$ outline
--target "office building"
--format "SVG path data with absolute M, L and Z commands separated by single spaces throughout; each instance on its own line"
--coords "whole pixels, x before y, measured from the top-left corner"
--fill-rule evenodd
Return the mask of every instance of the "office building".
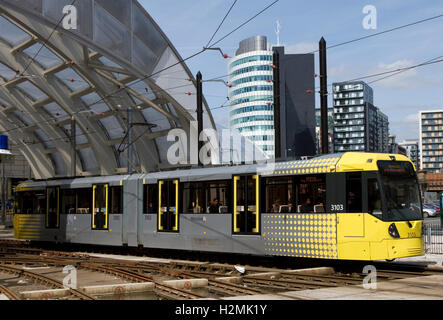
M 443 110 L 432 110 L 430 111 L 420 111 L 420 148 L 421 152 L 420 165 L 421 169 L 425 170 L 431 173 L 443 173 Z
M 279 107 L 280 113 L 280 142 L 281 158 L 295 158 L 315 155 L 315 95 L 307 92 L 314 92 L 314 54 L 285 54 L 283 47 L 268 48 L 266 36 L 256 36 L 241 41 L 235 56 L 229 63 L 229 82 L 232 86 L 229 90 L 230 106 L 230 128 L 251 140 L 264 151 L 269 158 L 275 158 L 274 98 L 274 53 L 278 54 L 280 101 Z
M 341 152 L 353 151 L 357 152 L 388 152 L 389 122 L 388 117 L 378 108 L 373 105 L 373 92 L 372 87 L 361 81 L 356 82 L 334 83 L 333 88 L 334 124 L 334 152 Z

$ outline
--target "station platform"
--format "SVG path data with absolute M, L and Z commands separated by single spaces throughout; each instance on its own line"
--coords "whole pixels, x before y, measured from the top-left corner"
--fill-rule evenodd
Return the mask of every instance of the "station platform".
M 1 225 L 0 226 L 0 239 L 13 239 L 14 237 L 14 230 L 11 228 L 5 228 L 5 226 Z

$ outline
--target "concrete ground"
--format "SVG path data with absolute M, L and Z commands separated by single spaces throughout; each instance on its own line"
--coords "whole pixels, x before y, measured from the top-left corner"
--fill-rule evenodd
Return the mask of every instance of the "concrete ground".
M 433 276 L 429 276 L 381 282 L 376 284 L 376 288 L 366 289 L 362 285 L 330 288 L 296 291 L 292 291 L 276 294 L 248 296 L 242 296 L 225 298 L 225 300 L 290 300 L 294 299 L 309 300 L 443 300 L 443 276 L 437 275 Z

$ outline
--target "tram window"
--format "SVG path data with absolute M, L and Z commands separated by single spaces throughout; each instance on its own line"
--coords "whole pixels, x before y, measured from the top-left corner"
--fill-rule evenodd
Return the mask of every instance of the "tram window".
M 310 176 L 303 176 L 298 179 L 297 184 L 297 212 L 304 213 L 323 212 L 325 211 L 326 195 L 326 179 L 325 175 L 312 175 Z
M 39 191 L 35 192 L 35 198 L 36 204 L 35 213 L 40 214 L 44 214 L 46 210 L 46 196 L 44 191 Z
M 382 216 L 381 194 L 379 185 L 377 179 L 373 178 L 367 180 L 368 188 L 368 209 L 369 213 L 381 218 Z
M 230 181 L 215 181 L 211 182 L 207 182 L 205 187 L 206 192 L 207 212 L 210 213 L 227 213 L 231 207 L 231 203 L 229 202 L 230 196 Z
M 16 212 L 23 214 L 42 214 L 45 212 L 46 202 L 46 197 L 44 191 L 27 191 L 25 192 L 21 192 L 17 194 L 17 205 Z
M 289 177 L 269 178 L 265 179 L 266 191 L 266 204 L 265 206 L 266 212 L 274 213 L 285 212 L 294 212 L 293 201 L 293 179 Z
M 110 209 L 110 213 L 115 214 L 119 214 L 123 213 L 122 206 L 122 187 L 120 186 L 114 186 L 110 187 L 110 201 L 111 205 Z
M 90 214 L 92 211 L 92 188 L 83 188 L 81 189 L 76 189 L 77 201 L 77 208 L 76 212 L 79 214 Z
M 23 194 L 22 203 L 22 213 L 30 214 L 33 213 L 34 209 L 34 196 L 33 192 L 26 192 Z
M 182 191 L 183 197 L 183 213 L 203 213 L 207 212 L 207 208 L 205 198 L 204 183 L 200 182 L 194 183 L 183 183 L 183 193 Z M 175 201 L 174 199 L 170 199 L 170 201 Z
M 158 185 L 156 184 L 148 184 L 144 185 L 144 199 L 143 212 L 144 214 L 148 214 L 157 213 L 158 209 Z
M 76 211 L 76 194 L 75 190 L 71 189 L 64 189 L 62 190 L 61 191 L 62 213 L 67 214 L 74 214 Z
M 362 194 L 361 173 L 346 173 L 346 192 L 347 212 L 354 213 L 361 213 L 363 209 L 362 208 Z

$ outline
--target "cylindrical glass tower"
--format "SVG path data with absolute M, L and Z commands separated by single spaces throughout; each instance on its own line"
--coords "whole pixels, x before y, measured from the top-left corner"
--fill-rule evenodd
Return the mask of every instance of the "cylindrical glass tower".
M 268 50 L 266 37 L 262 36 L 256 36 L 241 41 L 235 56 L 229 63 L 229 83 L 233 86 L 229 89 L 230 107 L 230 124 L 231 130 L 235 130 L 252 141 L 270 158 L 274 158 L 274 123 L 273 100 L 273 52 Z

